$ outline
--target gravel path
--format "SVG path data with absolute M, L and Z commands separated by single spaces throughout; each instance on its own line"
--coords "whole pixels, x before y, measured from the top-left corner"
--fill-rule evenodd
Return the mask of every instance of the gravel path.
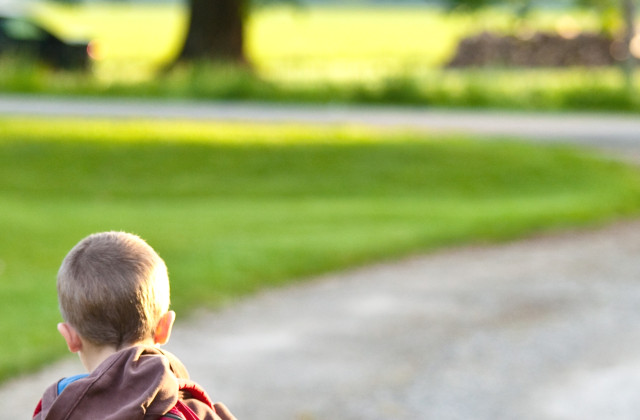
M 241 419 L 397 419 L 448 419 L 615 420 L 637 419 L 640 412 L 640 294 L 640 221 L 632 221 L 586 232 L 564 232 L 497 246 L 467 247 L 317 278 L 307 282 L 253 296 L 217 312 L 200 312 L 178 324 L 168 348 L 184 360 L 195 379 L 203 384 L 215 398 L 227 402 Z M 71 358 L 36 375 L 15 380 L 0 389 L 5 417 L 28 418 L 33 404 L 46 384 L 80 369 Z

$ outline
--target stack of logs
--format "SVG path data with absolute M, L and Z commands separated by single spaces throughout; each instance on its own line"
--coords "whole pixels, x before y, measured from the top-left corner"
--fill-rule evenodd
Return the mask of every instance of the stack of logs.
M 607 66 L 615 64 L 622 44 L 606 35 L 589 33 L 582 33 L 572 38 L 566 38 L 554 33 L 538 32 L 527 38 L 498 35 L 488 32 L 484 32 L 462 40 L 459 44 L 456 53 L 446 67 L 483 67 L 487 66 L 500 67 L 553 67 L 576 66 Z

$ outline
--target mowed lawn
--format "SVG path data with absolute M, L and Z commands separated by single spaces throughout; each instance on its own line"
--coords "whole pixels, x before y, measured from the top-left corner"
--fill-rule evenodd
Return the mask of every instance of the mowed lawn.
M 302 280 L 316 274 L 428 251 L 439 247 L 504 240 L 547 229 L 589 225 L 637 214 L 640 207 L 640 175 L 637 169 L 567 147 L 551 147 L 504 141 L 475 141 L 465 138 L 446 138 L 402 132 L 375 132 L 359 127 L 331 127 L 255 124 L 227 124 L 183 121 L 0 119 L 0 232 L 0 317 L 0 379 L 40 366 L 67 352 L 55 329 L 59 320 L 54 279 L 62 257 L 79 239 L 95 231 L 124 230 L 139 234 L 161 253 L 171 272 L 173 307 L 183 316 L 199 306 L 215 307 L 254 291 Z

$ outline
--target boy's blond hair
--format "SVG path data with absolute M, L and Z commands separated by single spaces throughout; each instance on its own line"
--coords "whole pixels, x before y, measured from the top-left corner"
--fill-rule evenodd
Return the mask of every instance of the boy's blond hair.
M 169 310 L 169 282 L 165 263 L 151 247 L 137 235 L 121 232 L 104 232 L 91 235 L 82 240 L 67 254 L 58 272 L 57 285 L 60 310 L 65 321 L 74 327 L 83 338 L 96 345 L 108 345 L 120 348 L 124 345 L 131 345 L 152 337 L 158 321 Z

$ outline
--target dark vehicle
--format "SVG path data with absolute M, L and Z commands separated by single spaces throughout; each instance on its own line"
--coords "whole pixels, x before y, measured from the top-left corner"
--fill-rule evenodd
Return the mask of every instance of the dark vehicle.
M 71 42 L 63 40 L 53 34 L 38 24 L 23 17 L 0 16 L 0 55 L 10 54 L 30 57 L 41 61 L 53 67 L 63 69 L 82 69 L 87 68 L 89 63 L 88 42 Z

